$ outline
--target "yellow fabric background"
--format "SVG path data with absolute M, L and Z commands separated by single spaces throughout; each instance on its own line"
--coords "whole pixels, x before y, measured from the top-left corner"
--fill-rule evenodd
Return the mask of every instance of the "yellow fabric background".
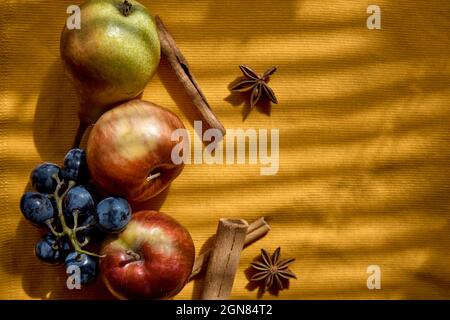
M 227 128 L 280 128 L 280 170 L 277 176 L 259 176 L 259 166 L 249 165 L 220 166 L 189 165 L 165 194 L 147 205 L 173 215 L 190 230 L 198 251 L 215 231 L 219 217 L 242 217 L 250 221 L 265 215 L 273 228 L 267 236 L 243 252 L 232 295 L 233 299 L 256 299 L 259 288 L 249 288 L 245 271 L 262 247 L 271 251 L 281 245 L 283 256 L 298 258 L 292 269 L 299 276 L 277 297 L 266 292 L 261 296 L 266 299 L 357 298 L 377 299 L 418 298 L 450 298 L 450 207 L 450 87 L 450 5 L 449 1 L 373 0 L 272 0 L 201 0 L 141 1 L 162 18 L 187 58 L 214 110 Z M 110 299 L 101 281 L 81 292 L 66 290 L 63 268 L 44 265 L 33 256 L 33 247 L 41 232 L 24 221 L 18 209 L 19 199 L 26 188 L 31 168 L 43 161 L 61 162 L 71 143 L 77 125 L 76 98 L 59 62 L 59 35 L 67 17 L 66 8 L 75 1 L 5 0 L 0 2 L 0 77 L 0 167 L 0 298 L 7 299 Z M 241 75 L 237 66 L 246 63 L 261 72 L 275 64 L 279 69 L 270 82 L 281 102 L 268 110 L 248 110 L 237 97 L 229 97 L 228 84 Z M 144 98 L 165 106 L 178 114 L 192 133 L 196 111 L 164 60 L 157 74 L 145 91 Z M 366 7 L 376 3 L 382 8 L 382 31 L 371 31 L 366 28 Z M 370 264 L 380 265 L 382 273 L 382 290 L 368 290 L 366 268 Z M 176 298 L 199 298 L 201 280 L 187 285 Z

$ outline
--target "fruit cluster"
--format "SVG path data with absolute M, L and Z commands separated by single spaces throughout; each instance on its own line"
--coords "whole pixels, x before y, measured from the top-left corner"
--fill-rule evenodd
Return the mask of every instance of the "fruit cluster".
M 157 299 L 170 298 L 179 292 L 189 279 L 195 259 L 195 247 L 189 232 L 174 219 L 160 212 L 146 210 L 133 214 L 129 203 L 145 202 L 162 192 L 183 171 L 184 163 L 172 162 L 172 152 L 179 142 L 172 139 L 173 132 L 185 128 L 181 120 L 172 112 L 149 102 L 141 101 L 139 97 L 159 66 L 161 51 L 157 27 L 152 16 L 145 7 L 136 1 L 112 0 L 87 0 L 81 7 L 81 29 L 64 28 L 61 35 L 60 50 L 63 64 L 76 90 L 80 103 L 78 112 L 80 124 L 74 143 L 74 149 L 69 151 L 62 167 L 49 163 L 41 164 L 33 170 L 31 177 L 35 192 L 28 192 L 21 198 L 21 210 L 27 220 L 39 227 L 47 228 L 48 232 L 36 245 L 35 251 L 38 258 L 47 263 L 65 263 L 67 272 L 75 275 L 71 270 L 79 269 L 80 285 L 90 284 L 100 272 L 109 291 L 119 298 Z M 78 148 L 85 129 L 93 123 L 85 151 Z M 99 255 L 93 252 L 92 243 L 99 242 L 109 233 L 114 233 L 103 244 Z M 109 198 L 100 199 L 92 183 L 103 194 Z
M 72 149 L 67 154 L 62 168 L 55 164 L 49 163 L 44 163 L 36 167 L 31 174 L 31 182 L 36 191 L 27 192 L 21 197 L 20 208 L 25 218 L 35 226 L 48 229 L 48 233 L 39 240 L 35 247 L 35 253 L 38 258 L 46 263 L 55 264 L 64 262 L 67 268 L 74 265 L 80 269 L 80 284 L 86 285 L 92 282 L 98 273 L 98 255 L 84 249 L 88 244 L 102 241 L 107 233 L 117 233 L 123 230 L 131 219 L 132 211 L 128 202 L 124 199 L 116 197 L 109 197 L 100 201 L 95 189 L 89 182 L 89 172 L 86 160 L 86 152 L 81 149 Z

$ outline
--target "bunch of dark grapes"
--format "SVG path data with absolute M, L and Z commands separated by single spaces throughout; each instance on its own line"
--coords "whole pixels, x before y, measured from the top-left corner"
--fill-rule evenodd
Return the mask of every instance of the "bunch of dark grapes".
M 38 166 L 32 171 L 31 178 L 32 184 L 36 191 L 27 192 L 21 197 L 20 208 L 25 218 L 37 227 L 47 228 L 48 232 L 36 243 L 35 254 L 42 261 L 51 264 L 65 263 L 66 267 L 75 266 L 79 267 L 80 273 L 80 284 L 85 285 L 92 283 L 98 274 L 98 255 L 85 249 L 88 244 L 102 241 L 107 233 L 118 233 L 126 227 L 131 218 L 132 211 L 130 206 L 126 200 L 118 197 L 109 197 L 97 203 L 98 198 L 95 189 L 89 182 L 89 174 L 85 151 L 81 149 L 72 149 L 67 154 L 62 168 L 55 164 L 49 163 L 44 163 Z

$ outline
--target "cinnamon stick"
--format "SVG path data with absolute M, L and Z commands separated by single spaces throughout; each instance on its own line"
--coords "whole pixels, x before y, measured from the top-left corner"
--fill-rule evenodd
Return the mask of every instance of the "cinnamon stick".
M 265 221 L 264 217 L 262 217 L 249 224 L 249 225 L 245 239 L 244 247 L 248 246 L 262 237 L 269 232 L 270 228 L 269 224 Z M 190 276 L 189 281 L 191 280 L 205 269 L 207 265 L 210 255 L 212 251 L 212 248 L 207 248 L 205 252 L 199 255 L 195 260 L 193 270 Z
M 210 128 L 219 129 L 224 136 L 226 134 L 226 130 L 212 110 L 205 96 L 199 86 L 192 72 L 191 72 L 187 61 L 181 52 L 173 38 L 167 30 L 159 16 L 155 17 L 157 23 L 158 31 L 162 52 L 167 58 L 172 67 L 172 68 L 191 99 Z
M 224 300 L 229 299 L 238 265 L 240 259 L 240 255 L 243 248 L 248 227 L 248 223 L 244 220 L 220 219 L 216 236 L 215 244 L 208 263 L 201 300 Z

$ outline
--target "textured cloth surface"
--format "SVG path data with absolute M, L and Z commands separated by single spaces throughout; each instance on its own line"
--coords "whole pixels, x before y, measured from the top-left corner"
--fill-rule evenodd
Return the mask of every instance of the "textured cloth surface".
M 376 1 L 320 0 L 226 0 L 173 0 L 143 1 L 153 13 L 160 15 L 182 50 L 211 105 L 227 128 L 280 129 L 280 170 L 276 176 L 260 176 L 260 165 L 188 165 L 169 190 L 143 207 L 158 209 L 173 216 L 188 228 L 199 251 L 215 232 L 219 217 L 240 217 L 250 221 L 264 215 L 273 228 L 267 236 L 243 251 L 232 294 L 233 299 L 277 298 L 288 299 L 341 298 L 345 299 L 450 298 L 450 105 L 450 38 L 450 1 L 377 0 L 382 16 L 382 30 L 368 30 L 366 8 Z M 66 290 L 64 268 L 44 265 L 34 257 L 33 248 L 41 233 L 23 219 L 18 208 L 19 199 L 27 186 L 30 170 L 41 161 L 60 163 L 70 146 L 77 126 L 76 97 L 59 62 L 59 36 L 67 17 L 66 8 L 75 1 L 0 1 L 0 185 L 0 299 L 111 299 L 101 281 L 81 292 Z M 281 245 L 283 256 L 298 259 L 291 268 L 299 277 L 277 296 L 249 284 L 247 268 L 262 247 L 272 251 Z M 269 109 L 261 107 L 250 111 L 241 96 L 230 95 L 228 85 L 241 75 L 237 66 L 244 62 L 260 72 L 275 64 L 279 69 L 270 82 L 280 102 Z M 164 106 L 177 113 L 193 136 L 193 121 L 198 118 L 193 106 L 172 72 L 167 62 L 163 60 L 157 74 L 145 90 L 144 98 Z M 367 290 L 368 265 L 378 265 L 381 269 L 381 290 Z M 203 283 L 199 280 L 188 284 L 176 298 L 198 298 Z

